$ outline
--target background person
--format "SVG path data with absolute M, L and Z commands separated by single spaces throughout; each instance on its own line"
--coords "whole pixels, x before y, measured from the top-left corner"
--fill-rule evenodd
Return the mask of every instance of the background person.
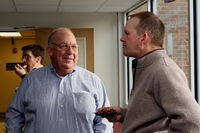
M 152 133 L 156 132 L 162 133 L 166 132 L 173 133 L 200 133 L 200 107 L 194 98 L 188 86 L 188 82 L 186 77 L 184 73 L 178 66 L 167 54 L 165 49 L 163 49 L 163 42 L 165 34 L 165 28 L 163 23 L 157 16 L 150 12 L 142 12 L 132 15 L 130 19 L 128 20 L 124 29 L 124 33 L 120 40 L 123 44 L 123 55 L 136 58 L 133 61 L 133 87 L 127 108 L 113 107 L 109 109 L 114 109 L 117 115 L 107 116 L 101 116 L 106 118 L 112 122 L 119 122 L 123 123 L 122 129 L 122 133 Z M 103 108 L 99 108 L 99 112 L 101 112 Z
M 112 124 L 106 119 L 96 115 L 97 109 L 103 107 L 110 106 L 106 91 L 101 79 L 91 72 L 76 65 L 78 60 L 78 46 L 74 35 L 70 29 L 66 28 L 59 28 L 52 33 L 49 38 L 47 50 L 50 56 L 51 61 L 51 65 L 40 68 L 33 71 L 24 78 L 17 92 L 11 102 L 6 112 L 6 118 L 5 125 L 7 133 L 22 132 L 22 129 L 25 125 L 24 132 L 31 133 L 94 133 L 112 133 Z
M 24 64 L 24 66 L 21 66 L 18 64 L 15 65 L 15 73 L 22 78 L 24 78 L 26 74 L 26 72 L 27 70 L 27 72 L 31 72 L 33 70 L 38 68 L 43 67 L 44 59 L 44 48 L 42 46 L 35 44 L 32 44 L 24 46 L 20 49 L 23 51 L 22 56 L 22 60 Z M 24 68 L 26 68 L 26 70 L 25 72 Z

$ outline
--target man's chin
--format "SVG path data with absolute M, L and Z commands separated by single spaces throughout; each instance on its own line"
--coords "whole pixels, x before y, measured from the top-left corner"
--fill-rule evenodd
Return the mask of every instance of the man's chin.
M 75 67 L 74 63 L 65 63 L 64 66 L 65 69 L 71 69 Z

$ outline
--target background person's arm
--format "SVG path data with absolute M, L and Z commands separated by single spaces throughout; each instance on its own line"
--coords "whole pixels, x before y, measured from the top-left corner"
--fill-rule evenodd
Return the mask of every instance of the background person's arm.
M 24 76 L 26 73 L 26 72 L 23 67 L 18 64 L 16 64 L 15 67 L 15 73 L 22 78 L 24 78 Z

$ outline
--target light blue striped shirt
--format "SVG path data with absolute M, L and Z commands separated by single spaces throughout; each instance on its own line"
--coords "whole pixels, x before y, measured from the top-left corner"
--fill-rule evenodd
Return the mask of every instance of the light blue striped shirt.
M 112 133 L 112 124 L 107 121 L 107 119 L 99 117 L 94 114 L 97 110 L 99 108 L 110 106 L 110 104 L 103 84 L 101 80 L 97 76 L 90 72 L 84 69 L 77 66 L 75 68 L 71 73 L 62 78 L 58 76 L 50 64 L 49 66 L 37 69 L 26 76 L 21 83 L 6 112 L 6 119 L 5 124 L 7 133 L 23 133 L 22 129 L 25 125 L 24 132 L 27 133 Z

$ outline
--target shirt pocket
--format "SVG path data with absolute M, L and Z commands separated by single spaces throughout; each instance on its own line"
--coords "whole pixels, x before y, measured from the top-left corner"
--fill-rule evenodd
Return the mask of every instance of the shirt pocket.
M 83 92 L 75 92 L 73 93 L 74 101 L 74 106 L 77 113 L 83 114 L 87 114 L 90 113 L 88 114 L 95 112 L 96 108 L 95 104 L 95 100 L 91 93 Z

